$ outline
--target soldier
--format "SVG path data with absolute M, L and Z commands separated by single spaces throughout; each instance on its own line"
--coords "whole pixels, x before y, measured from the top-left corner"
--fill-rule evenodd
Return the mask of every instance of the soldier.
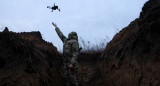
M 63 35 L 63 34 L 54 22 L 51 23 L 55 26 L 55 29 L 59 37 L 62 41 L 64 45 L 63 46 L 63 59 L 64 69 L 64 73 L 66 84 L 66 86 L 78 86 L 78 82 L 76 76 L 78 70 L 77 59 L 79 51 L 79 46 L 77 33 L 76 32 L 72 32 L 68 34 L 68 38 L 65 38 L 67 37 Z

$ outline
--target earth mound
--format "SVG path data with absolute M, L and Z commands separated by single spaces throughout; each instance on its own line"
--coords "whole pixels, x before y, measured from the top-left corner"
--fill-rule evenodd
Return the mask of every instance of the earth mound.
M 101 69 L 104 80 L 106 86 L 160 86 L 160 15 L 160 0 L 148 0 L 150 1 L 146 2 L 143 8 L 139 18 L 136 19 L 132 22 L 127 27 L 123 28 L 120 32 L 115 35 L 111 42 L 107 45 L 104 53 L 103 54 L 101 64 Z
M 52 44 L 47 42 L 43 40 L 41 35 L 40 32 L 28 32 L 18 33 L 10 32 L 7 27 L 3 32 L 0 32 L 0 61 L 0 86 L 65 86 L 65 84 L 63 72 L 63 63 L 61 58 L 63 58 L 63 57 Z M 98 58 L 100 57 L 101 53 L 102 52 L 93 53 L 89 54 L 84 52 L 79 54 L 78 62 L 79 64 L 78 75 L 77 79 L 78 77 L 79 86 L 91 86 L 103 85 L 101 73 L 98 64 Z
M 62 86 L 64 85 L 61 71 L 60 67 L 61 65 L 61 61 L 59 53 L 57 51 L 56 47 L 54 47 L 51 43 L 45 42 L 47 41 L 42 40 L 41 36 L 39 32 L 23 33 L 16 33 L 10 32 L 6 30 L 5 32 L 0 32 L 0 78 L 0 86 Z

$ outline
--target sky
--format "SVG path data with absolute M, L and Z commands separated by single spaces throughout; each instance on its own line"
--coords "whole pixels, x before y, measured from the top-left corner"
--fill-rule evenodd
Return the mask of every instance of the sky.
M 100 41 L 106 38 L 109 42 L 117 32 L 128 25 L 129 23 L 139 17 L 139 15 L 144 4 L 144 3 L 149 0 L 0 0 L 0 31 L 3 31 L 4 27 L 8 27 L 10 31 L 19 32 L 23 32 L 40 31 L 44 40 L 50 42 L 60 50 L 62 49 L 63 44 L 57 35 L 55 31 L 55 29 L 51 23 L 54 21 L 66 37 L 69 33 L 73 31 L 77 32 L 78 36 L 82 38 L 86 41 L 89 41 L 94 44 L 97 40 Z M 59 6 L 59 7 L 61 11 L 59 12 L 58 10 L 51 12 L 52 11 L 46 7 L 49 6 L 53 6 L 55 2 L 55 4 Z

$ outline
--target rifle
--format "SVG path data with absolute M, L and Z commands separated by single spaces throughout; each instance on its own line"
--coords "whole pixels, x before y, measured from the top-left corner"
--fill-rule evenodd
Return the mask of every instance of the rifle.
M 78 51 L 78 54 L 82 49 L 82 47 L 80 47 Z

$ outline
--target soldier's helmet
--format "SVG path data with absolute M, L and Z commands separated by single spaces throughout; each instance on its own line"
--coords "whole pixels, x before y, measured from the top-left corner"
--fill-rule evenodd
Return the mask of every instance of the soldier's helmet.
M 68 38 L 71 39 L 73 38 L 78 40 L 78 38 L 77 33 L 73 31 L 74 32 L 72 32 L 68 34 Z

